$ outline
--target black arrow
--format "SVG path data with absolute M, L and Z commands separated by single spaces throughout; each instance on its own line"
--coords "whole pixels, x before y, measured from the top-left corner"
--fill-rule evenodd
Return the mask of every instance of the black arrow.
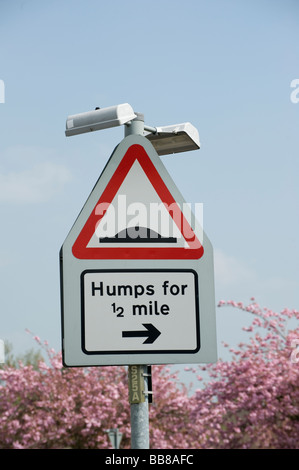
M 142 343 L 145 344 L 152 344 L 158 337 L 161 333 L 158 329 L 151 324 L 146 323 L 142 325 L 146 328 L 146 331 L 123 331 L 122 333 L 122 337 L 147 337 L 147 339 Z

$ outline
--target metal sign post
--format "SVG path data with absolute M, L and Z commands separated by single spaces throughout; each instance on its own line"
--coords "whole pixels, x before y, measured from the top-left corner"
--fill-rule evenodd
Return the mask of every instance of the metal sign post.
M 131 449 L 149 449 L 149 417 L 148 394 L 148 388 L 147 365 L 133 365 L 128 367 L 129 391 L 129 395 L 131 418 Z M 137 116 L 129 125 L 125 126 L 125 136 L 130 135 L 143 135 L 144 127 L 144 121 L 143 116 L 137 114 Z
M 119 432 L 117 428 L 110 428 L 112 429 L 107 429 L 106 431 L 109 437 L 110 441 L 113 446 L 114 449 L 119 449 L 120 444 L 122 437 L 122 433 Z
M 129 399 L 131 410 L 131 443 L 133 449 L 149 449 L 149 404 L 151 400 L 151 378 L 150 369 L 153 364 L 174 364 L 209 363 L 217 360 L 213 252 L 211 243 L 161 161 L 160 155 L 199 149 L 198 132 L 188 123 L 160 128 L 150 128 L 144 125 L 143 114 L 133 112 L 129 105 L 125 104 L 70 116 L 67 121 L 66 135 L 73 135 L 125 124 L 125 137 L 116 147 L 70 231 L 60 250 L 62 345 L 63 364 L 67 367 L 128 365 Z
M 129 397 L 131 417 L 131 449 L 149 449 L 149 409 L 148 405 L 149 401 L 148 396 L 148 380 L 147 367 L 140 365 L 133 365 L 128 367 L 129 391 Z

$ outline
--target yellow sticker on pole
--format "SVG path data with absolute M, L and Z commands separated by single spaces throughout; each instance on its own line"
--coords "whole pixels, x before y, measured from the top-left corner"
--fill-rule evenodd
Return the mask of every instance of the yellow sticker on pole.
M 144 381 L 143 370 L 142 366 L 138 365 L 131 365 L 128 370 L 129 386 L 129 404 L 135 404 L 145 402 L 144 385 Z

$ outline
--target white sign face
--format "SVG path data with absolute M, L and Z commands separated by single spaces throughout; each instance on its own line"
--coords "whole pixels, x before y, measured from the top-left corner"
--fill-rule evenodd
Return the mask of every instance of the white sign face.
M 194 353 L 198 351 L 200 347 L 197 275 L 194 270 L 170 270 L 88 270 L 82 273 L 81 280 L 82 350 L 87 354 L 127 354 L 131 352 L 138 353 Z

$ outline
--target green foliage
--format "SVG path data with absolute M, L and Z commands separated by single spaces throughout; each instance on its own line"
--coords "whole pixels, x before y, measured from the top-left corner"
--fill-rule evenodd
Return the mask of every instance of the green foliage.
M 39 366 L 39 362 L 44 361 L 44 359 L 40 349 L 31 348 L 22 354 L 15 355 L 13 351 L 13 345 L 8 341 L 4 341 L 5 349 L 5 364 L 0 364 L 0 368 L 4 369 L 3 368 L 5 365 L 9 367 L 18 368 L 22 366 L 26 366 L 31 365 L 36 371 Z

